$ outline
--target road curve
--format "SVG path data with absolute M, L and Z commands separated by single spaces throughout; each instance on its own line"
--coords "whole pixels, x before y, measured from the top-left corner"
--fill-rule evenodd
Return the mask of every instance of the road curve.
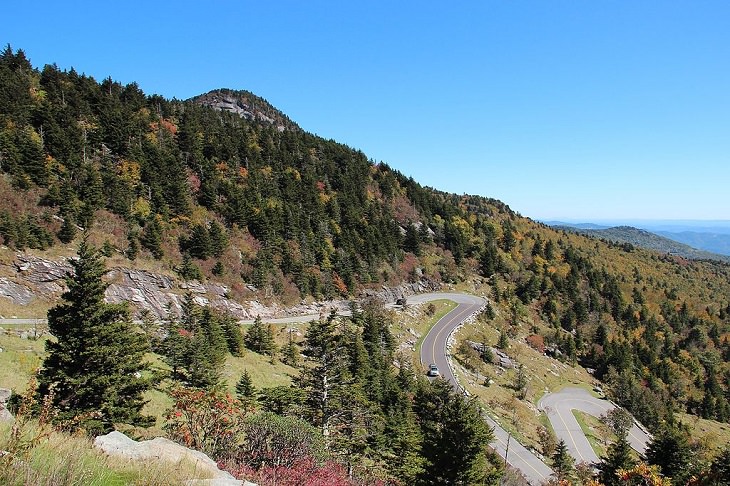
M 599 417 L 615 407 L 611 402 L 594 397 L 591 393 L 582 388 L 568 387 L 558 392 L 545 395 L 539 401 L 538 408 L 546 413 L 557 436 L 564 441 L 571 455 L 579 462 L 597 463 L 599 459 L 580 427 L 572 411 L 576 410 L 586 413 L 595 417 Z M 629 431 L 627 438 L 632 448 L 641 454 L 645 453 L 650 436 L 635 424 Z
M 458 305 L 438 321 L 423 339 L 420 355 L 421 363 L 425 366 L 435 362 L 444 377 L 458 390 L 462 390 L 450 366 L 447 345 L 449 337 L 454 330 L 467 319 L 477 312 L 485 305 L 486 301 L 482 298 L 464 294 L 448 293 L 429 293 L 409 297 L 407 302 L 416 303 L 444 299 L 454 301 Z M 485 416 L 489 424 L 494 430 L 495 440 L 490 444 L 502 458 L 507 454 L 507 462 L 521 472 L 531 485 L 540 485 L 551 477 L 552 470 L 534 454 L 513 438 L 490 417 Z

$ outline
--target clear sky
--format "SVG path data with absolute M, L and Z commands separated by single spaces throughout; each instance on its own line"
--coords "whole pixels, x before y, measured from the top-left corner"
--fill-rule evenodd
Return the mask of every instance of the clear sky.
M 5 1 L 0 12 L 0 42 L 23 49 L 36 67 L 50 62 L 102 79 L 109 76 L 123 83 L 136 81 L 146 93 L 184 99 L 220 87 L 249 90 L 269 100 L 305 130 L 348 144 L 432 187 L 458 193 L 479 194 L 500 199 L 525 216 L 540 219 L 730 219 L 730 1 L 643 1 L 484 0 L 471 2 L 397 1 L 148 1 L 143 2 Z

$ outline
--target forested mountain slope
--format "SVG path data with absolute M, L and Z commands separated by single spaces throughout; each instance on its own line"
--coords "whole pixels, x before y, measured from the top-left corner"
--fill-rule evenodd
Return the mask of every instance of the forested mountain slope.
M 692 259 L 709 259 L 722 261 L 728 263 L 730 259 L 728 256 L 701 250 L 672 238 L 672 232 L 664 235 L 629 226 L 618 226 L 607 228 L 583 228 L 561 225 L 555 228 L 572 231 L 594 237 L 620 243 L 627 243 L 631 245 L 654 250 L 661 253 L 669 253 Z
M 596 369 L 597 376 L 609 382 L 617 399 L 653 428 L 677 409 L 724 421 L 730 420 L 730 299 L 730 267 L 723 263 L 692 261 L 558 231 L 519 216 L 503 203 L 483 197 L 448 194 L 428 188 L 342 144 L 307 133 L 266 102 L 251 93 L 219 90 L 185 102 L 146 94 L 135 84 L 123 85 L 108 78 L 102 81 L 52 65 L 34 69 L 23 53 L 7 47 L 0 58 L 0 234 L 10 250 L 36 249 L 63 253 L 82 227 L 105 237 L 107 252 L 126 256 L 129 265 L 157 265 L 186 279 L 217 279 L 229 285 L 232 298 L 269 298 L 291 303 L 309 297 L 353 296 L 365 288 L 424 278 L 439 282 L 459 282 L 477 275 L 489 279 L 494 304 L 509 314 L 515 327 L 532 313 L 552 329 L 544 338 L 556 344 L 568 358 Z

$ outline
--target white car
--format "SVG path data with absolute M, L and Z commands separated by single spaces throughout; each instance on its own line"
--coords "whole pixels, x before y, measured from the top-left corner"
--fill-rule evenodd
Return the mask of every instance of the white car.
M 437 365 L 433 363 L 429 365 L 429 369 L 428 370 L 427 375 L 431 377 L 436 377 L 440 376 L 440 373 L 438 368 Z

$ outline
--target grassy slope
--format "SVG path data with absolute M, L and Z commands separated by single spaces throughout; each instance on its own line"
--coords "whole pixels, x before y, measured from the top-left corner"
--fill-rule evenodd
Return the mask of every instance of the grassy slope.
M 183 484 L 186 479 L 208 479 L 188 463 L 174 464 L 158 462 L 137 463 L 107 456 L 93 448 L 90 439 L 51 431 L 43 428 L 34 422 L 28 422 L 23 428 L 23 443 L 29 447 L 15 447 L 11 440 L 11 425 L 0 423 L 0 450 L 9 450 L 14 453 L 0 459 L 0 484 L 7 485 L 48 484 L 119 485 L 135 484 L 150 485 Z

